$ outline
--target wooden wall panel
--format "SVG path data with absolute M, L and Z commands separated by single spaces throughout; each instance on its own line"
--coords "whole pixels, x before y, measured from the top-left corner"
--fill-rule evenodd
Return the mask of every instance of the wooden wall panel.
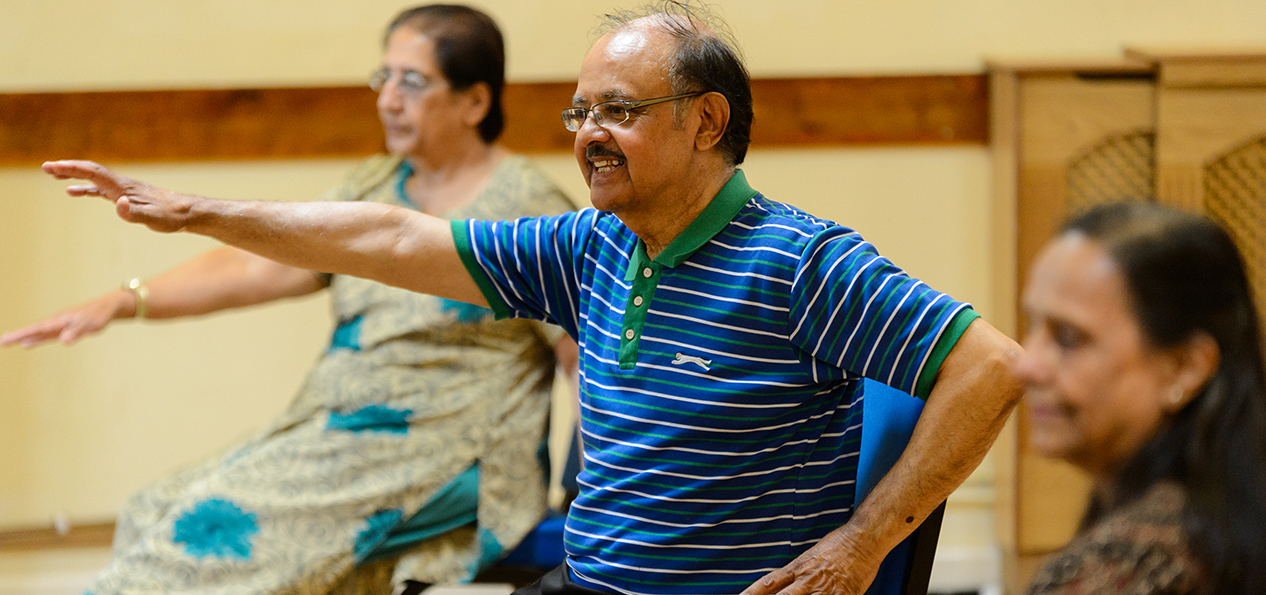
M 42 527 L 36 528 L 11 529 L 0 532 L 0 552 L 41 550 L 55 548 L 100 547 L 109 546 L 112 542 L 115 524 L 111 522 L 74 526 L 68 528 L 63 534 L 51 528 Z
M 1160 55 L 1154 58 L 1162 76 L 1158 96 L 1158 117 L 1161 123 L 1157 140 L 1157 183 L 1159 200 L 1169 204 L 1212 216 L 1225 225 L 1243 254 L 1250 283 L 1260 307 L 1266 307 L 1266 265 L 1261 257 L 1263 232 L 1261 226 L 1263 207 L 1260 186 L 1254 184 L 1252 175 L 1239 181 L 1237 204 L 1244 209 L 1239 216 L 1231 215 L 1233 211 L 1211 212 L 1209 200 L 1209 166 L 1224 156 L 1266 136 L 1266 54 L 1228 56 L 1204 62 L 1190 58 Z M 1237 168 L 1250 167 L 1261 162 L 1239 162 Z M 1266 320 L 1262 320 L 1262 331 L 1266 334 Z
M 1157 196 L 1164 202 L 1197 212 L 1203 208 L 1205 165 L 1226 153 L 1262 136 L 1266 129 L 1266 85 L 1259 87 L 1195 88 L 1160 88 L 1158 100 L 1158 116 L 1165 125 L 1159 128 L 1157 140 Z
M 1146 47 L 1126 48 L 1125 53 L 1131 60 L 1159 67 L 1161 87 L 1170 88 L 1223 88 L 1244 86 L 1253 87 L 1266 87 L 1266 47 L 1243 47 L 1234 49 L 1220 48 L 1163 48 Z
M 985 144 L 988 138 L 988 82 L 983 75 L 955 76 L 855 77 L 851 78 L 767 79 L 753 81 L 754 124 L 753 143 L 757 146 L 778 145 Z
M 342 88 L 262 89 L 11 94 L 0 96 L 0 163 L 28 165 L 50 159 L 81 158 L 115 161 L 142 160 L 245 159 L 292 156 L 307 157 L 376 153 L 383 141 L 374 107 L 375 95 L 367 88 Z
M 382 136 L 375 111 L 375 93 L 364 87 L 285 88 L 0 94 L 0 165 L 30 166 L 49 159 L 86 158 L 108 161 L 178 161 L 361 156 L 381 151 Z M 985 144 L 987 137 L 987 87 L 984 75 L 948 75 L 793 79 L 759 79 L 752 82 L 756 116 L 753 139 L 755 146 L 934 144 Z M 563 129 L 558 113 L 571 102 L 573 82 L 509 84 L 504 92 L 509 124 L 502 140 L 511 149 L 523 152 L 570 151 L 573 135 Z

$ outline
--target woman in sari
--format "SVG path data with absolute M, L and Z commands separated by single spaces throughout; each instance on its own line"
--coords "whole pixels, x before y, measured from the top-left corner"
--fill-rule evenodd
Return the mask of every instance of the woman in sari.
M 265 430 L 217 458 L 165 478 L 126 501 L 118 520 L 112 562 L 91 588 L 91 593 L 265 593 L 390 592 L 391 586 L 465 582 L 516 545 L 544 514 L 546 485 L 539 451 L 544 439 L 555 363 L 574 367 L 575 345 L 560 329 L 526 321 L 494 322 L 491 311 L 352 278 L 292 268 L 233 248 L 222 247 L 145 282 L 139 281 L 0 338 L 4 344 L 32 346 L 56 339 L 67 344 L 125 318 L 169 319 L 240 307 L 329 290 L 337 325 L 328 351 L 319 359 L 288 409 Z M 403 11 L 386 30 L 382 67 L 371 76 L 389 154 L 366 159 L 322 199 L 344 201 L 366 200 L 405 206 L 446 218 L 504 219 L 561 212 L 573 208 L 562 192 L 529 162 L 495 144 L 503 125 L 504 49 L 499 29 L 487 15 L 464 6 L 430 5 Z

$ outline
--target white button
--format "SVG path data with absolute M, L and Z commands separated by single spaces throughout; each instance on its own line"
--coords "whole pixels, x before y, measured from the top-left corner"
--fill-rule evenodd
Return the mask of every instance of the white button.
M 634 338 L 635 334 L 633 330 L 631 329 L 627 329 L 625 333 L 625 338 L 631 340 Z
M 653 272 L 651 268 L 648 267 L 643 269 L 643 276 L 647 278 L 650 278 L 653 274 Z
M 640 296 L 635 296 L 633 302 L 634 306 L 641 306 L 643 303 L 643 298 Z

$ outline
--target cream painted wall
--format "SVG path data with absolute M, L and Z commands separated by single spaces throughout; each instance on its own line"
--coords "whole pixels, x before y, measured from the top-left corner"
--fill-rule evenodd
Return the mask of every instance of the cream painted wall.
M 0 24 L 0 90 L 339 84 L 363 80 L 377 59 L 376 44 L 382 26 L 400 8 L 411 4 L 397 0 L 223 0 L 211 3 L 170 2 L 163 0 L 47 0 L 31 3 L 6 0 Z M 1123 45 L 1261 45 L 1266 4 L 1256 0 L 1067 0 L 1055 2 L 899 0 L 893 3 L 858 0 L 720 0 L 716 3 L 742 41 L 753 72 L 759 76 L 856 73 L 911 73 L 980 71 L 984 56 L 1115 56 Z M 480 0 L 473 4 L 484 7 L 503 24 L 508 40 L 510 78 L 516 80 L 568 80 L 573 78 L 598 12 L 637 4 L 607 0 Z
M 30 370 L 15 359 L 0 356 L 0 511 L 15 510 L 26 493 L 31 461 L 29 446 Z M 0 313 L 24 305 L 28 299 L 26 292 L 18 290 L 33 276 L 35 259 L 24 257 L 24 234 L 0 225 L 0 281 L 0 309 Z M 31 217 L 36 205 L 28 201 L 11 200 L 4 187 L 0 185 L 0 204 L 4 205 L 0 221 L 12 219 L 25 220 Z

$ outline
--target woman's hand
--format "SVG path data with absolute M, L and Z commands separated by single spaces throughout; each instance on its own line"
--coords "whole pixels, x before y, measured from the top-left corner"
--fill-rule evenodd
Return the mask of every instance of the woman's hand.
M 166 233 L 177 232 L 185 229 L 195 198 L 189 196 L 154 187 L 143 182 L 122 176 L 95 162 L 70 160 L 46 162 L 42 165 L 42 170 L 58 179 L 83 179 L 92 183 L 69 186 L 66 191 L 70 196 L 99 196 L 114 203 L 119 217 L 125 221 L 142 224 L 155 231 Z
M 129 291 L 118 290 L 103 295 L 97 298 L 61 312 L 49 318 L 20 329 L 0 335 L 0 346 L 20 345 L 26 348 L 32 348 L 53 340 L 68 345 L 87 335 L 98 333 L 115 319 L 130 317 L 135 311 L 135 298 Z

